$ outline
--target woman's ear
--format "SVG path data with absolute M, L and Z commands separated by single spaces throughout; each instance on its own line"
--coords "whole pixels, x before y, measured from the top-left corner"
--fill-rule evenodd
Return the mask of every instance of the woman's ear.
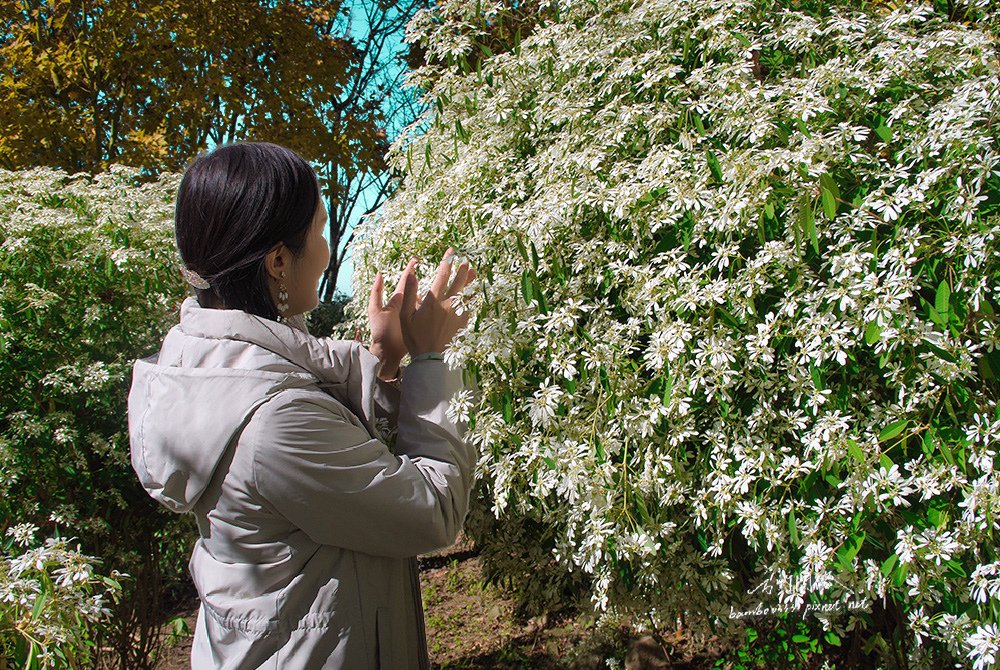
M 291 256 L 290 251 L 283 243 L 279 243 L 264 257 L 266 270 L 269 276 L 274 279 L 280 279 L 283 272 L 288 272 Z

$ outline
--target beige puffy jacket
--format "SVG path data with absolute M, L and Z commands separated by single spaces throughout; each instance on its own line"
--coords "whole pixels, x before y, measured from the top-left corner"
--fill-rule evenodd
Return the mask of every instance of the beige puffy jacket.
M 173 510 L 195 513 L 200 533 L 189 564 L 201 601 L 192 654 L 192 668 L 415 669 L 428 667 L 415 555 L 453 544 L 466 516 L 475 460 L 473 450 L 463 438 L 465 427 L 448 418 L 449 399 L 462 388 L 461 374 L 440 361 L 421 361 L 406 367 L 399 392 L 376 378 L 377 360 L 358 343 L 315 338 L 294 328 L 234 310 L 205 310 L 191 297 L 182 306 L 180 324 L 169 332 L 158 355 L 136 362 L 128 403 L 132 464 L 149 494 Z M 376 423 L 396 424 L 397 436 L 392 452 L 377 435 Z

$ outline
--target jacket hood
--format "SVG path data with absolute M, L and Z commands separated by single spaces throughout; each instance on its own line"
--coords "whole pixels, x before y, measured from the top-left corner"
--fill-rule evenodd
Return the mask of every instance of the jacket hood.
M 318 385 L 356 414 L 369 431 L 373 433 L 375 383 L 378 360 L 359 343 L 313 337 L 300 330 L 236 310 L 202 309 L 193 297 L 182 304 L 180 323 L 169 331 L 158 354 L 136 361 L 127 405 L 132 465 L 149 495 L 177 513 L 190 510 L 209 484 L 222 457 L 257 408 L 282 390 Z

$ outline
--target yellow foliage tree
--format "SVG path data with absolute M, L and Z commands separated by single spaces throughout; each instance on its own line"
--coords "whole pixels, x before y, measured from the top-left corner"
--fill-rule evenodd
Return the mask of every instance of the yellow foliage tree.
M 320 163 L 380 165 L 384 147 L 379 131 L 379 105 L 347 94 L 347 84 L 362 55 L 348 40 L 335 34 L 340 0 L 8 0 L 0 3 L 0 166 L 10 169 L 43 165 L 96 173 L 112 163 L 130 164 L 151 171 L 180 169 L 205 146 L 241 139 L 267 140 L 283 144 Z

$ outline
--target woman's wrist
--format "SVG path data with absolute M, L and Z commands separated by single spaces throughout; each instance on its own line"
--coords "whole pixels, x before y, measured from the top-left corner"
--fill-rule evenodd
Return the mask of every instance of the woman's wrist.
M 377 376 L 384 381 L 393 381 L 399 377 L 400 365 L 403 356 L 387 353 L 379 343 L 373 343 L 369 348 L 369 352 L 376 357 L 379 361 L 377 369 Z
M 377 370 L 377 374 L 378 378 L 384 381 L 392 381 L 399 378 L 400 370 L 400 361 L 380 361 Z

